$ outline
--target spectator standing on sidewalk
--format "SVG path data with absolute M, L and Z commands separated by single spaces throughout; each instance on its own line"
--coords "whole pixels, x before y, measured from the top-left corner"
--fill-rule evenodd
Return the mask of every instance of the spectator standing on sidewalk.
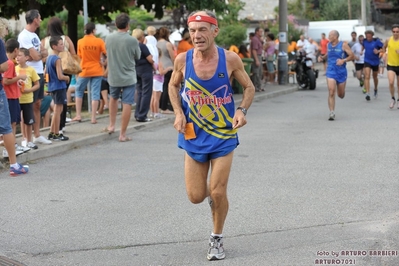
M 90 82 L 91 104 L 91 124 L 97 124 L 96 114 L 99 104 L 100 98 L 101 84 L 103 76 L 103 67 L 101 63 L 101 59 L 102 55 L 106 55 L 105 43 L 101 38 L 97 38 L 95 35 L 96 28 L 94 22 L 90 22 L 85 25 L 85 36 L 78 41 L 78 55 L 81 59 L 81 65 L 82 71 L 79 75 L 75 90 L 75 99 L 76 115 L 71 121 L 81 121 L 81 112 L 84 94 L 84 93 L 89 82 Z
M 178 55 L 169 87 L 171 99 L 176 116 L 174 124 L 175 129 L 180 133 L 178 137 L 178 146 L 186 151 L 185 158 L 185 174 L 186 188 L 189 200 L 196 204 L 201 203 L 208 195 L 213 219 L 213 230 L 210 237 L 207 260 L 220 260 L 225 258 L 223 243 L 223 229 L 228 210 L 227 185 L 233 157 L 233 152 L 239 143 L 237 133 L 237 129 L 245 125 L 246 121 L 245 115 L 253 100 L 255 89 L 248 75 L 245 71 L 242 61 L 237 54 L 216 46 L 214 41 L 219 31 L 217 20 L 215 14 L 209 11 L 197 11 L 190 14 L 188 21 L 190 32 L 195 48 Z M 239 107 L 235 110 L 232 87 L 230 82 L 234 77 L 244 88 L 243 99 Z M 209 185 L 207 181 L 209 169 L 211 171 Z M 183 80 L 184 87 L 180 88 Z
M 169 68 L 170 66 L 174 67 L 175 54 L 173 45 L 170 43 L 169 38 L 170 33 L 167 27 L 161 27 L 159 30 L 159 37 L 158 41 L 157 46 L 161 51 L 163 56 L 162 57 L 162 63 L 164 68 Z M 172 74 L 172 70 L 169 70 L 164 76 L 163 90 L 161 95 L 160 104 L 161 113 L 168 114 L 173 114 L 172 109 L 170 102 L 168 85 Z
M 6 43 L 6 49 L 8 60 L 8 70 L 3 73 L 3 84 L 4 88 L 8 101 L 9 110 L 14 137 L 16 136 L 16 127 L 21 121 L 21 111 L 20 106 L 19 99 L 21 95 L 20 87 L 23 82 L 22 81 L 26 79 L 28 75 L 21 73 L 17 75 L 15 69 L 14 61 L 19 51 L 19 44 L 17 40 L 13 39 L 9 39 Z M 15 142 L 16 150 L 25 152 L 30 150 L 30 148 L 22 147 Z
M 339 98 L 343 99 L 345 95 L 345 89 L 346 85 L 347 75 L 346 62 L 353 60 L 354 56 L 350 48 L 346 42 L 339 41 L 339 34 L 337 30 L 332 30 L 329 34 L 328 53 L 324 56 L 320 56 L 318 61 L 327 60 L 327 73 L 326 71 L 327 84 L 329 92 L 328 100 L 328 104 L 330 111 L 329 120 L 331 121 L 335 120 L 335 94 L 337 93 Z
M 391 96 L 391 102 L 389 106 L 390 109 L 394 108 L 396 103 L 395 94 L 395 76 L 396 80 L 398 89 L 397 108 L 399 109 L 399 24 L 392 24 L 392 36 L 385 40 L 383 50 L 384 53 L 387 53 L 387 69 L 389 84 L 389 88 Z
M 177 47 L 177 54 L 179 54 L 183 52 L 185 52 L 193 48 L 194 48 L 194 46 L 190 37 L 188 30 L 187 31 L 183 31 L 182 38 L 182 39 L 179 43 Z
M 28 49 L 30 53 L 30 59 L 27 63 L 28 65 L 33 67 L 37 73 L 39 75 L 40 79 L 39 83 L 40 85 L 39 89 L 34 92 L 34 102 L 33 106 L 35 122 L 33 126 L 34 134 L 33 142 L 36 144 L 49 144 L 53 143 L 43 136 L 40 135 L 40 122 L 41 116 L 40 109 L 41 101 L 44 97 L 44 78 L 43 73 L 44 69 L 42 60 L 46 58 L 48 54 L 47 50 L 41 45 L 40 39 L 35 32 L 40 26 L 41 21 L 41 17 L 39 11 L 35 9 L 33 9 L 26 12 L 25 18 L 27 24 L 25 28 L 18 36 L 18 41 L 21 47 Z
M 136 38 L 139 42 L 141 54 L 140 58 L 136 62 L 136 69 L 137 81 L 135 95 L 136 108 L 135 109 L 135 117 L 136 121 L 141 122 L 148 122 L 152 120 L 147 117 L 150 107 L 153 85 L 153 79 L 154 61 L 152 55 L 147 47 L 144 43 L 144 32 L 140 29 L 136 29 L 132 31 L 132 36 Z
M 276 47 L 275 38 L 273 33 L 268 33 L 266 37 L 266 41 L 264 46 L 266 58 L 268 76 L 267 81 L 268 85 L 275 82 L 275 67 L 274 63 L 276 51 Z
M 47 51 L 49 56 L 54 54 L 53 50 L 50 46 L 50 37 L 55 36 L 61 36 L 64 42 L 64 50 L 69 52 L 72 55 L 76 55 L 76 51 L 73 43 L 69 37 L 65 35 L 62 27 L 62 21 L 57 17 L 53 17 L 48 21 L 47 30 L 47 37 L 41 40 L 42 45 Z M 67 102 L 63 107 L 61 114 L 60 123 L 60 133 L 62 134 L 66 124 L 67 108 Z M 70 80 L 72 80 L 72 75 L 63 74 L 69 76 Z M 71 84 L 67 84 L 67 92 L 70 85 L 72 85 L 72 81 Z
M 363 40 L 364 54 L 364 84 L 366 91 L 366 95 L 365 99 L 370 102 L 370 85 L 371 71 L 373 76 L 374 86 L 374 98 L 377 98 L 378 94 L 378 81 L 379 61 L 380 63 L 379 55 L 383 48 L 383 44 L 378 38 L 374 38 L 374 32 L 371 30 L 367 30 L 365 33 L 365 39 Z
M 52 36 L 50 39 L 50 46 L 53 50 L 54 53 L 47 58 L 46 71 L 49 77 L 48 86 L 48 92 L 51 93 L 54 103 L 54 109 L 53 116 L 51 120 L 50 132 L 48 136 L 48 140 L 63 141 L 69 140 L 68 136 L 64 136 L 62 132 L 59 132 L 61 115 L 63 108 L 67 101 L 66 93 L 67 85 L 70 81 L 70 77 L 63 74 L 62 66 L 60 57 L 58 56 L 60 52 L 64 51 L 64 39 L 60 36 Z
M 164 75 L 169 71 L 174 69 L 171 65 L 168 69 L 163 68 L 162 62 L 160 60 L 159 63 L 155 65 L 156 71 L 153 77 L 153 89 L 150 107 L 152 115 L 155 118 L 160 118 L 163 116 L 159 111 L 159 102 L 161 95 L 163 87 Z M 159 58 L 162 58 L 162 53 L 160 49 L 159 50 Z
M 155 27 L 151 26 L 147 27 L 147 37 L 146 35 L 143 43 L 146 45 L 150 52 L 153 57 L 154 62 L 157 63 L 158 63 L 159 59 L 159 55 L 157 45 L 157 40 L 155 37 L 156 31 Z
M 9 172 L 11 176 L 28 173 L 29 169 L 28 165 L 21 165 L 17 163 L 16 156 L 15 141 L 15 137 L 12 130 L 9 109 L 7 98 L 2 84 L 3 79 L 2 74 L 7 71 L 9 66 L 3 39 L 8 33 L 8 21 L 3 18 L 0 18 L 0 83 L 0 102 L 4 103 L 0 105 L 0 132 L 3 136 L 3 140 L 5 149 L 3 151 L 3 157 L 8 157 L 10 165 L 10 170 Z M 18 153 L 21 154 L 21 152 Z
M 252 64 L 252 81 L 255 88 L 257 92 L 264 90 L 262 87 L 261 83 L 263 72 L 262 54 L 263 48 L 263 29 L 259 27 L 255 28 L 255 35 L 252 39 L 250 43 L 250 51 L 252 59 L 254 60 Z
M 325 33 L 323 33 L 321 34 L 320 47 L 320 54 L 323 58 L 327 53 L 327 46 L 329 41 L 326 37 Z M 325 60 L 323 60 L 323 67 L 324 71 L 326 71 L 327 67 L 327 61 Z M 324 74 L 325 77 L 325 72 Z
M 131 116 L 131 107 L 134 102 L 135 87 L 137 82 L 135 63 L 135 60 L 139 59 L 141 55 L 138 39 L 128 35 L 130 18 L 126 13 L 121 13 L 114 21 L 118 31 L 107 36 L 106 41 L 106 46 L 108 57 L 108 80 L 110 87 L 109 114 L 109 124 L 103 131 L 107 132 L 110 134 L 115 131 L 115 127 L 118 104 L 118 100 L 122 93 L 122 104 L 121 129 L 119 139 L 120 142 L 124 142 L 132 139 L 126 136 L 126 132 Z
M 17 56 L 16 60 L 18 64 L 15 69 L 18 76 L 21 72 L 27 76 L 25 80 L 20 80 L 21 95 L 19 99 L 22 119 L 21 130 L 23 134 L 23 138 L 25 142 L 27 147 L 31 149 L 38 149 L 37 145 L 33 143 L 32 134 L 32 125 L 35 123 L 33 111 L 33 92 L 39 89 L 40 84 L 39 83 L 40 78 L 34 69 L 26 64 L 26 63 L 29 58 L 29 51 L 25 48 L 20 48 Z

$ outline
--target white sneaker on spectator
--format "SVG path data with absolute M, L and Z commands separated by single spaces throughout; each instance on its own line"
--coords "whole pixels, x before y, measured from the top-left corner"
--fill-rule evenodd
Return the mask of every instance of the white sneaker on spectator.
M 38 146 L 31 142 L 28 142 L 27 147 L 28 147 L 32 149 L 38 149 Z
M 40 136 L 37 138 L 34 137 L 33 139 L 33 143 L 38 144 L 52 144 L 52 142 L 44 137 L 42 136 Z
M 3 157 L 4 158 L 8 158 L 9 156 L 7 150 L 4 148 L 2 153 Z M 23 151 L 16 151 L 16 156 L 20 155 L 24 153 Z
M 30 150 L 30 148 L 26 147 L 20 146 L 17 144 L 15 144 L 15 148 L 17 152 L 18 151 L 26 152 Z

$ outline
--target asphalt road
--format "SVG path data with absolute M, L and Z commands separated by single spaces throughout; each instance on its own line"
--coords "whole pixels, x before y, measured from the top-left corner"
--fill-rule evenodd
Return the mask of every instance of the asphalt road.
M 131 142 L 122 143 L 111 141 L 75 149 L 58 156 L 37 161 L 29 174 L 18 178 L 0 177 L 0 254 L 30 266 L 77 265 L 314 265 L 333 263 L 343 265 L 399 266 L 399 183 L 398 174 L 399 148 L 397 144 L 399 109 L 388 109 L 389 97 L 386 78 L 382 79 L 378 99 L 367 102 L 356 82 L 350 75 L 345 100 L 337 99 L 336 121 L 328 121 L 327 92 L 325 81 L 320 76 L 316 91 L 300 91 L 270 99 L 256 101 L 248 112 L 248 125 L 239 131 L 241 145 L 236 150 L 228 191 L 230 208 L 224 231 L 226 260 L 218 262 L 207 262 L 206 257 L 208 237 L 212 228 L 209 206 L 206 202 L 194 206 L 187 200 L 183 176 L 183 152 L 176 147 L 176 134 L 171 124 L 135 132 Z M 393 251 L 389 255 L 371 251 Z

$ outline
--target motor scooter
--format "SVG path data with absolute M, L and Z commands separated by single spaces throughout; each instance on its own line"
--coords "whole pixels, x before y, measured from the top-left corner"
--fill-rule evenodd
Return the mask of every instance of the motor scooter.
M 307 56 L 305 50 L 301 49 L 301 50 L 297 51 L 297 53 L 293 52 L 291 53 L 296 56 L 295 57 L 293 64 L 291 64 L 291 70 L 296 72 L 296 79 L 299 86 L 304 89 L 315 90 L 316 86 L 316 80 L 318 76 L 318 70 L 314 70 L 313 66 L 313 62 L 311 58 Z

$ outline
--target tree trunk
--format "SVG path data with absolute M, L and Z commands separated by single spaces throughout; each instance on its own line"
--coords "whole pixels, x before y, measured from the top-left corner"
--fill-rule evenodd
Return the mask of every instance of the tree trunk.
M 68 35 L 73 43 L 75 47 L 76 51 L 77 49 L 78 33 L 77 29 L 78 23 L 78 10 L 73 8 L 72 8 L 68 10 Z
M 348 19 L 351 20 L 352 19 L 351 12 L 351 0 L 348 0 Z

